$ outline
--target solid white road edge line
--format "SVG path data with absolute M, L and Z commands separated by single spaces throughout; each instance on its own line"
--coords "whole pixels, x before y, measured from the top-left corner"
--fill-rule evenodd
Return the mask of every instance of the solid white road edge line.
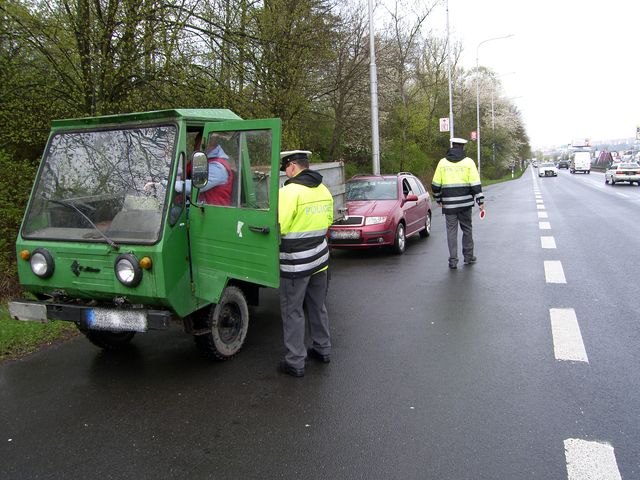
M 592 479 L 607 480 L 622 480 L 616 461 L 614 449 L 611 445 L 605 443 L 593 442 L 577 439 L 571 439 L 564 440 L 565 454 L 567 468 L 568 480 L 588 480 Z
M 554 348 L 554 353 L 557 360 L 584 362 L 588 363 L 588 360 L 574 308 L 551 308 L 550 315 Z
M 544 261 L 545 278 L 547 283 L 566 283 L 566 279 L 563 270 L 562 265 L 560 261 Z

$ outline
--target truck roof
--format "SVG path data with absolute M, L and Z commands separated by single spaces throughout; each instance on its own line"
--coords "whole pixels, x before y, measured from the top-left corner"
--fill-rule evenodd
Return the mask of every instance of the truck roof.
M 167 119 L 183 119 L 195 121 L 212 121 L 241 120 L 242 118 L 228 109 L 169 109 L 153 111 L 100 116 L 69 119 L 53 120 L 51 124 L 52 128 L 78 128 L 109 125 L 127 123 L 146 122 Z

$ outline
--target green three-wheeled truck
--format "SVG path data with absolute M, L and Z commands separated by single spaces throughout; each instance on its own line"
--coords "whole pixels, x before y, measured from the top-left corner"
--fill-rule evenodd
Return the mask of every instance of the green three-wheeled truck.
M 126 346 L 137 332 L 168 328 L 172 322 L 181 322 L 186 332 L 194 335 L 197 348 L 208 358 L 225 360 L 239 351 L 244 342 L 249 322 L 248 304 L 258 304 L 260 287 L 279 287 L 279 235 L 277 217 L 281 123 L 279 119 L 244 120 L 228 110 L 216 109 L 160 111 L 69 120 L 54 121 L 17 241 L 18 271 L 21 285 L 36 297 L 9 302 L 10 315 L 20 320 L 45 321 L 61 320 L 74 322 L 91 342 L 103 348 L 116 349 Z M 232 173 L 231 201 L 224 205 L 208 204 L 199 198 L 199 188 L 205 191 L 210 167 L 205 151 L 212 143 L 222 148 Z M 343 204 L 344 175 L 341 163 L 318 164 L 334 196 L 336 210 Z

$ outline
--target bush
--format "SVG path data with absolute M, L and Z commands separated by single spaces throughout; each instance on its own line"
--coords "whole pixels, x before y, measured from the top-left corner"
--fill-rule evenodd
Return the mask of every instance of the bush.
M 8 297 L 13 296 L 20 292 L 16 271 L 16 260 L 15 243 L 23 215 L 30 193 L 37 168 L 36 162 L 28 160 L 20 160 L 13 158 L 5 151 L 0 151 L 0 203 L 3 207 L 0 211 L 0 271 L 4 272 L 0 280 L 0 297 Z

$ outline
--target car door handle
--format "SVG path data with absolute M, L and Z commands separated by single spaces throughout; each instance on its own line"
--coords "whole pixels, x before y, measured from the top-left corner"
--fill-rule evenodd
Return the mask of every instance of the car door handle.
M 270 228 L 268 227 L 249 226 L 249 230 L 258 233 L 267 234 L 270 232 Z

